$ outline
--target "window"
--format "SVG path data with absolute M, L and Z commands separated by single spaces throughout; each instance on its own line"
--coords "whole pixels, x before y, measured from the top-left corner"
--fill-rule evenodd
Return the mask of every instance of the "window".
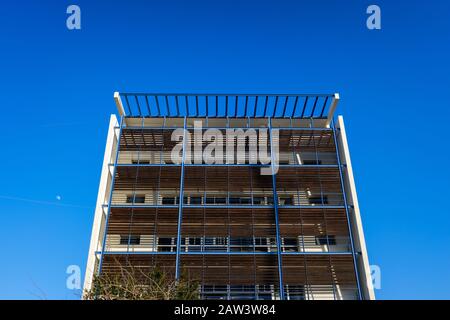
M 128 195 L 127 194 L 126 203 L 145 203 L 145 195 L 141 195 L 143 194 L 139 195 Z
M 280 199 L 280 205 L 293 205 L 293 200 L 291 196 L 281 196 Z
M 216 197 L 215 200 L 215 204 L 226 204 L 226 198 L 224 197 Z
M 145 203 L 145 195 L 135 195 L 134 200 L 135 203 Z
M 197 252 L 201 251 L 201 243 L 202 238 L 198 237 L 191 237 L 189 238 L 181 238 L 181 243 L 184 248 L 183 250 L 187 249 L 187 251 L 193 252 Z M 187 242 L 187 246 L 186 244 Z
M 148 160 L 144 160 L 140 159 L 142 160 L 132 160 L 132 164 L 150 164 L 150 161 Z
M 266 246 L 267 244 L 267 239 L 265 238 L 255 238 L 255 245 L 258 246 Z
M 121 235 L 120 238 L 120 245 L 129 245 L 127 244 L 134 245 L 139 245 L 140 243 L 140 236 L 132 235 Z
M 172 246 L 172 238 L 158 238 L 158 251 L 167 252 L 171 252 L 173 247 Z
M 188 198 L 186 195 L 184 198 L 183 196 L 183 203 L 186 204 L 187 204 Z M 178 196 L 175 198 L 176 204 L 179 204 L 180 202 L 180 197 Z
M 201 205 L 202 199 L 202 197 L 198 196 L 194 196 L 196 197 L 190 197 L 190 204 L 193 205 Z
M 162 204 L 165 205 L 175 205 L 175 197 L 162 197 Z
M 189 245 L 199 245 L 197 246 L 201 245 L 201 238 L 189 238 Z
M 231 238 L 230 240 L 231 250 L 234 251 L 252 251 L 253 247 L 253 239 L 251 238 Z
M 313 205 L 317 205 L 328 204 L 328 197 L 326 196 L 321 197 L 319 196 L 312 196 L 308 198 L 309 204 Z
M 287 285 L 286 284 L 285 289 L 288 294 L 288 299 L 291 300 L 305 300 L 305 291 L 304 286 L 300 285 Z
M 336 245 L 336 240 L 335 236 L 331 235 L 327 236 L 316 236 L 315 241 L 316 239 L 316 245 Z
M 212 197 L 207 197 L 206 200 L 206 204 L 226 204 L 226 197 L 220 196 L 214 196 Z
M 217 237 L 216 240 L 216 245 L 220 245 L 223 246 L 227 245 L 227 238 L 225 237 Z
M 297 238 L 284 238 L 283 241 L 284 247 L 284 251 L 286 252 L 290 251 L 291 252 L 298 251 L 298 242 Z
M 240 203 L 240 199 L 236 197 L 230 197 L 229 200 L 230 205 L 235 205 Z
M 263 205 L 264 203 L 264 197 L 254 197 L 253 200 L 254 205 Z
M 313 159 L 315 160 L 303 160 L 303 164 L 306 165 L 320 165 L 322 164 L 322 160 L 317 160 Z
M 265 238 L 255 238 L 255 251 L 262 252 L 267 252 L 268 250 L 268 246 L 267 239 Z

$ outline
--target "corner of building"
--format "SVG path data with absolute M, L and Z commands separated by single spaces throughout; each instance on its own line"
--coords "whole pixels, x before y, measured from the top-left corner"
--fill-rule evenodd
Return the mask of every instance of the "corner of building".
M 347 199 L 354 238 L 354 244 L 357 255 L 357 261 L 358 273 L 360 276 L 360 284 L 363 298 L 369 300 L 374 300 L 375 296 L 371 278 L 371 274 L 364 234 L 358 200 L 349 150 L 343 117 L 339 115 L 335 126 L 337 130 L 337 142 L 339 149 L 340 159 L 343 166 L 343 171 L 344 184 L 347 191 Z
M 113 174 L 109 164 L 113 161 L 118 139 L 116 131 L 119 124 L 115 114 L 111 114 L 103 162 L 95 211 L 91 236 L 90 244 L 84 281 L 83 292 L 90 290 L 96 268 L 98 264 L 96 252 L 101 250 L 102 242 L 101 236 L 107 211 L 104 210 L 104 204 L 107 203 L 111 186 L 112 174 Z

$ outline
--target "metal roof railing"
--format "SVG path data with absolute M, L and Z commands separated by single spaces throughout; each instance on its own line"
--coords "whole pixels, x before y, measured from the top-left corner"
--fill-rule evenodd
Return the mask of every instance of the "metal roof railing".
M 267 117 L 276 118 L 290 118 L 321 119 L 332 118 L 335 109 L 339 98 L 339 94 L 227 94 L 169 93 L 165 94 L 159 93 L 123 93 L 115 92 L 114 96 L 120 115 L 128 117 L 219 117 L 244 118 L 248 117 L 263 118 Z

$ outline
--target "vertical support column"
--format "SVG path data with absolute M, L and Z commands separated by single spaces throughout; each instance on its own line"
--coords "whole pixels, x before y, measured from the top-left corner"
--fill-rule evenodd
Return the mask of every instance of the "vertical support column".
M 325 124 L 326 128 L 329 128 L 331 123 L 333 120 L 334 113 L 336 109 L 338 103 L 340 99 L 340 97 L 338 93 L 335 93 L 333 97 L 333 99 L 330 105 L 329 111 L 327 117 L 326 123 Z
M 100 258 L 98 270 L 97 274 L 100 275 L 104 258 L 107 234 L 109 218 L 110 214 L 112 198 L 114 188 L 116 168 L 117 168 L 117 163 L 119 154 L 120 146 L 121 133 L 122 131 L 124 120 L 124 116 L 121 116 L 117 141 L 117 145 L 112 175 L 111 182 L 110 192 L 109 195 L 107 209 L 107 213 L 105 219 L 105 225 L 102 245 Z
M 187 133 L 186 135 L 187 127 L 187 119 L 188 118 L 184 117 L 183 134 L 183 138 L 182 161 L 181 166 L 180 185 L 179 196 L 178 221 L 177 233 L 176 256 L 176 265 L 175 276 L 176 280 L 179 280 L 180 274 L 180 262 L 181 240 L 181 232 L 182 216 L 184 197 L 184 175 L 185 165 L 186 149 L 186 145 Z
M 359 300 L 362 300 L 362 295 L 359 277 L 359 273 L 357 265 L 356 255 L 355 250 L 354 241 L 351 222 L 348 206 L 347 197 L 343 179 L 342 166 L 340 158 L 340 154 L 338 146 L 336 131 L 336 127 L 333 119 L 331 125 L 333 132 L 335 144 L 337 160 L 339 169 L 340 181 L 344 202 L 348 227 L 348 232 L 349 232 L 352 254 L 354 267 L 357 286 L 358 292 L 358 296 Z
M 83 292 L 85 294 L 91 290 L 92 283 L 99 256 L 99 252 L 102 240 L 101 235 L 103 225 L 106 214 L 106 207 L 104 207 L 109 191 L 112 169 L 111 164 L 114 159 L 116 143 L 116 131 L 119 126 L 119 122 L 117 119 L 116 115 L 112 114 L 110 118 L 106 143 L 102 166 L 97 198 L 94 215 L 92 229 L 85 274 Z M 83 300 L 85 297 L 83 294 Z
M 271 162 L 272 172 L 273 199 L 276 229 L 277 254 L 279 278 L 280 298 L 282 300 L 285 299 L 283 283 L 282 261 L 281 250 L 281 239 L 279 229 L 278 203 L 278 198 L 276 186 L 276 178 L 275 161 L 273 149 L 272 122 L 272 118 L 268 118 L 268 125 L 270 141 Z

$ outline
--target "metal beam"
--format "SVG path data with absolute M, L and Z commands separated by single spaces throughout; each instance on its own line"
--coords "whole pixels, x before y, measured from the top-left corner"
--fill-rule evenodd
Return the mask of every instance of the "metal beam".
M 138 98 L 138 96 L 135 96 L 135 99 L 137 106 L 139 114 L 139 116 L 142 116 L 142 114 Z
M 161 116 L 161 112 L 159 103 L 158 96 L 154 96 L 155 98 L 157 108 L 158 112 L 158 116 Z
M 304 115 L 308 101 L 308 98 L 310 97 L 306 97 L 305 100 L 304 104 L 300 118 L 303 118 L 304 116 Z M 295 114 L 294 115 L 295 117 Z
M 218 97 L 217 95 L 215 101 L 216 107 L 215 114 L 216 112 L 215 116 L 218 117 Z
M 291 116 L 289 117 L 293 117 L 295 113 L 295 111 L 297 107 L 299 97 L 297 95 L 296 97 L 292 111 Z
M 339 93 L 335 93 L 332 101 L 330 105 L 330 106 L 326 122 L 326 127 L 329 128 L 334 115 L 334 113 L 340 98 Z M 334 129 L 333 130 L 334 132 Z
M 150 118 L 152 115 L 152 114 L 150 106 L 148 99 L 148 96 L 145 96 L 145 98 L 147 109 L 149 113 Z
M 268 96 L 266 96 L 265 99 L 265 104 L 263 117 L 266 117 L 268 102 Z
M 181 239 L 181 232 L 182 216 L 184 197 L 184 176 L 185 166 L 184 166 L 186 154 L 186 143 L 187 135 L 186 137 L 187 125 L 187 117 L 185 117 L 184 120 L 183 144 L 181 171 L 180 181 L 179 200 L 178 221 L 177 232 L 176 255 L 176 262 L 175 279 L 178 281 L 180 277 L 180 261 Z
M 119 92 L 114 92 L 114 98 L 119 114 L 120 117 L 125 116 L 125 112 L 121 98 Z
M 254 251 L 256 252 L 249 251 L 245 252 L 233 251 L 192 251 L 188 252 L 180 252 L 180 255 L 236 255 L 276 255 L 278 252 L 270 252 Z M 350 252 L 286 252 L 281 254 L 284 256 L 291 255 L 306 256 L 310 255 L 313 256 L 343 256 L 341 255 L 347 256 L 353 254 Z M 176 252 L 169 252 L 159 251 L 155 252 L 145 251 L 133 251 L 132 254 L 141 255 L 176 255 Z M 115 251 L 113 252 L 105 252 L 104 255 L 130 255 L 130 251 Z M 101 251 L 97 251 L 96 254 L 101 254 Z
M 165 99 L 165 101 L 167 113 L 167 116 L 171 117 L 170 107 L 169 104 L 168 97 L 166 94 Z
M 288 102 L 289 97 L 287 97 L 289 96 L 285 97 L 285 102 L 282 115 L 283 119 L 285 116 L 286 110 Z
M 255 101 L 254 110 L 253 117 L 257 117 L 256 116 L 258 101 L 259 96 L 256 96 Z
M 271 161 L 272 173 L 273 200 L 274 205 L 275 223 L 276 225 L 277 251 L 278 271 L 279 275 L 280 299 L 285 300 L 283 281 L 282 263 L 281 248 L 281 240 L 279 227 L 278 204 L 278 198 L 276 184 L 276 179 L 275 162 L 273 146 L 273 137 L 271 119 L 270 117 L 268 120 L 268 125 L 270 140 Z

